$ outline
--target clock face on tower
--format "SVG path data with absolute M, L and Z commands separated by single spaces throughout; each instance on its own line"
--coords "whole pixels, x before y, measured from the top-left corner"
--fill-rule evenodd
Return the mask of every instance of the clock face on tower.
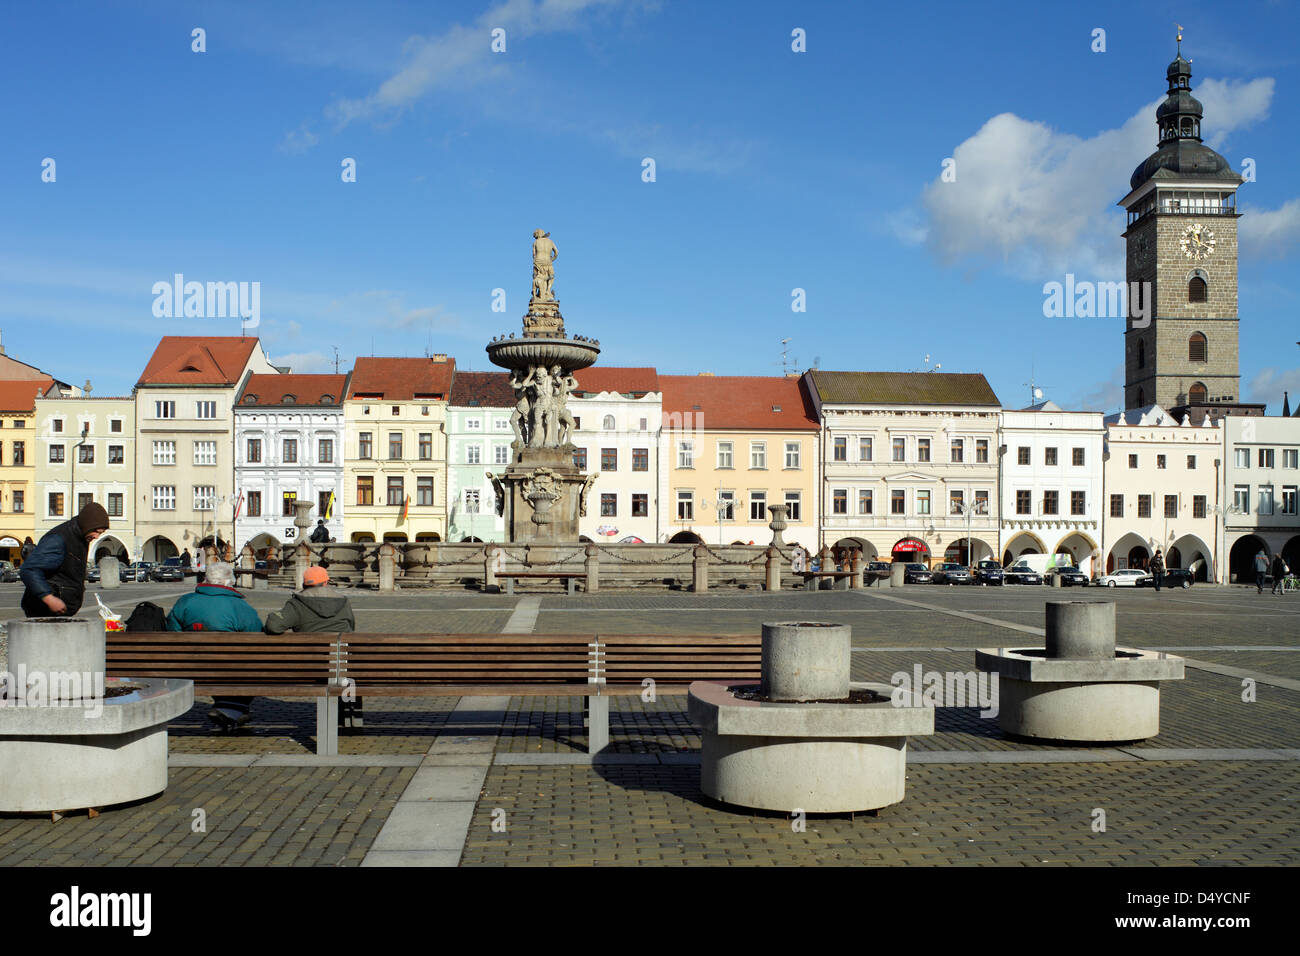
M 1209 258 L 1214 251 L 1215 239 L 1213 231 L 1201 223 L 1192 223 L 1184 229 L 1180 242 L 1183 253 L 1190 260 L 1203 260 Z

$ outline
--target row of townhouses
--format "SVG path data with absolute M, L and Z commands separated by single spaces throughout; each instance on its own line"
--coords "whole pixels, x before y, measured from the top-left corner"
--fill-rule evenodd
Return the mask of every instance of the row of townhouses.
M 809 547 L 856 547 L 872 560 L 1008 562 L 1026 553 L 1065 554 L 1091 574 L 1146 564 L 1160 547 L 1169 566 L 1192 568 L 1199 579 L 1249 580 L 1251 559 L 1261 549 L 1299 567 L 1300 417 L 1254 415 L 1193 420 L 1153 405 L 1106 417 L 1046 403 L 1006 410 L 981 374 L 822 371 L 776 377 L 666 376 L 651 368 L 596 367 L 580 372 L 572 399 L 574 463 L 597 476 L 580 528 L 590 541 L 767 543 L 774 504 L 785 506 L 784 540 Z M 359 358 L 347 374 L 296 374 L 272 364 L 255 337 L 163 337 L 130 396 L 101 398 L 42 375 L 0 382 L 0 545 L 14 561 L 26 536 L 38 536 L 94 499 L 106 506 L 114 525 L 98 547 L 132 560 L 156 560 L 209 545 L 268 553 L 295 538 L 295 503 L 305 500 L 334 541 L 500 541 L 505 534 L 492 478 L 512 461 L 514 393 L 504 372 L 458 372 L 453 357 Z

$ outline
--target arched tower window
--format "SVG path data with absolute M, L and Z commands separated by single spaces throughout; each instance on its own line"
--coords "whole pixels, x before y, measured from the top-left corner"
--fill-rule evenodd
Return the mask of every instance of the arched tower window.
M 1145 398 L 1145 393 L 1143 388 L 1139 386 L 1137 394 L 1137 406 L 1142 407 L 1146 405 Z
M 1199 332 L 1195 332 L 1189 337 L 1188 354 L 1189 361 L 1197 363 L 1204 363 L 1208 361 L 1207 346 L 1207 340 L 1205 335 Z
M 1188 301 L 1192 303 L 1202 303 L 1207 301 L 1207 297 L 1208 287 L 1205 279 L 1198 275 L 1192 277 L 1188 284 Z
M 1203 383 L 1197 382 L 1190 387 L 1188 394 L 1188 399 L 1190 403 L 1202 403 L 1206 402 L 1207 392 L 1206 386 Z
M 1137 346 L 1137 367 L 1140 369 L 1145 367 L 1145 341 L 1140 339 Z M 1143 404 L 1140 401 L 1139 404 Z

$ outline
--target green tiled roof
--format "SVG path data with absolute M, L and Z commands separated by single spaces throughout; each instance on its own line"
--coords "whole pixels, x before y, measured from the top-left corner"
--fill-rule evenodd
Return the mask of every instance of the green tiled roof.
M 862 372 L 813 370 L 808 373 L 823 404 L 909 404 L 932 405 L 983 405 L 1000 407 L 1000 403 L 984 376 L 976 373 L 902 372 Z

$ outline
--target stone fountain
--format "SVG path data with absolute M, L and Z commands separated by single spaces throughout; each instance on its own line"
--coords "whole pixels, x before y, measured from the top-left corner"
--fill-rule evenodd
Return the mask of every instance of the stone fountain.
M 104 623 L 98 618 L 60 618 L 17 619 L 9 624 L 8 669 L 0 685 L 0 812 L 55 812 L 79 809 L 93 809 L 153 796 L 167 786 L 168 722 L 189 710 L 193 702 L 193 681 L 173 679 L 107 680 Z
M 547 544 L 577 542 L 579 517 L 585 515 L 587 495 L 598 474 L 586 475 L 574 465 L 571 435 L 575 422 L 566 402 L 578 383 L 573 374 L 596 363 L 600 342 L 566 334 L 558 300 L 553 296 L 554 261 L 559 254 L 548 233 L 536 229 L 533 244 L 533 287 L 521 337 L 512 335 L 495 338 L 485 349 L 491 362 L 510 371 L 510 381 L 518 401 L 510 418 L 514 436 L 512 461 L 502 475 L 488 474 L 502 500 L 506 531 L 511 542 Z
M 1116 647 L 1115 603 L 1090 601 L 1048 601 L 1046 607 L 1046 647 L 1041 649 L 983 649 L 976 652 L 976 667 L 999 675 L 999 727 L 1008 733 L 1022 737 L 1073 742 L 1137 741 L 1159 733 L 1160 681 L 1184 678 L 1184 659 L 1167 653 Z
M 769 810 L 831 813 L 873 810 L 904 799 L 907 738 L 934 733 L 934 712 L 915 695 L 902 695 L 890 684 L 850 682 L 851 630 L 848 626 L 820 623 L 774 623 L 763 625 L 761 682 L 720 683 L 700 680 L 689 687 L 688 713 L 702 731 L 701 789 L 707 796 L 724 803 Z

